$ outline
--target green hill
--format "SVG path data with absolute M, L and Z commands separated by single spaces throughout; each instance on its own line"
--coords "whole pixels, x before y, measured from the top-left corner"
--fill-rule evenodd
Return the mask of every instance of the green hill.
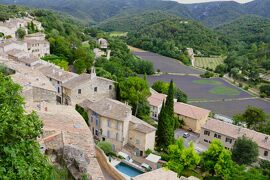
M 128 43 L 136 47 L 155 52 L 171 57 L 179 59 L 180 54 L 180 50 L 190 47 L 200 52 L 205 55 L 219 55 L 227 52 L 227 46 L 225 43 L 226 38 L 220 36 L 212 30 L 207 28 L 200 24 L 196 22 L 189 20 L 182 19 L 178 17 L 174 16 L 167 16 L 166 20 L 155 18 L 156 22 L 152 21 L 154 23 L 149 23 L 149 21 L 142 21 L 145 19 L 149 19 L 147 13 L 142 16 L 135 16 L 125 18 L 131 20 L 129 21 L 134 21 L 134 19 L 139 19 L 138 22 L 142 22 L 142 24 L 148 24 L 144 26 L 131 26 L 126 29 L 133 29 L 128 35 Z M 149 13 L 150 18 L 154 14 Z M 161 12 L 160 17 L 165 16 Z M 158 13 L 155 13 L 155 17 L 157 17 Z M 122 28 L 117 30 L 123 30 Z M 120 22 L 117 23 L 121 24 Z
M 235 40 L 242 41 L 248 44 L 252 43 L 265 42 L 265 43 L 270 42 L 270 19 L 259 17 L 261 16 L 248 15 L 247 16 L 243 16 L 237 19 L 232 22 L 216 28 L 216 30 L 226 35 Z

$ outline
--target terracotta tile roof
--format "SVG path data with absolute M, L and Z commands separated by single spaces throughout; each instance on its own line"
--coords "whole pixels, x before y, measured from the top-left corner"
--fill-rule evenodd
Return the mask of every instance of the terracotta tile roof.
M 108 98 L 105 98 L 95 102 L 91 102 L 90 100 L 85 100 L 81 103 L 79 105 L 84 108 L 87 109 L 89 109 L 95 112 L 101 116 L 102 116 L 114 119 L 115 120 L 125 121 L 127 119 L 127 115 L 131 115 L 132 111 L 130 106 L 119 101 Z
M 137 131 L 144 133 L 150 133 L 157 130 L 156 129 L 156 128 L 147 123 L 140 119 L 134 116 L 132 116 L 131 123 L 131 128 Z
M 141 175 L 136 176 L 131 179 L 133 180 L 179 180 L 178 176 L 176 175 L 178 174 L 170 170 L 163 168 L 158 168 L 160 169 L 156 169 L 156 170 L 141 174 Z
M 179 115 L 181 115 L 195 119 L 199 119 L 203 118 L 208 117 L 210 112 L 209 110 L 198 107 L 191 105 L 179 102 L 175 102 L 174 105 L 174 112 Z
M 236 139 L 239 137 L 241 137 L 244 135 L 249 138 L 251 139 L 258 144 L 259 147 L 264 148 L 270 150 L 270 135 L 268 135 L 245 128 L 231 124 L 229 123 L 214 119 L 209 119 L 206 123 L 202 128 L 210 130 L 224 135 Z
M 150 105 L 157 107 L 162 105 L 163 101 L 165 101 L 167 96 L 167 95 L 159 93 L 154 93 L 149 97 L 147 98 L 149 99 L 147 99 Z
M 67 81 L 77 76 L 73 73 L 68 72 L 63 70 L 58 67 L 57 67 L 54 65 L 47 65 L 45 66 L 44 66 L 40 68 L 39 67 L 39 71 L 43 73 L 44 75 L 48 77 L 56 80 L 62 82 L 62 83 Z

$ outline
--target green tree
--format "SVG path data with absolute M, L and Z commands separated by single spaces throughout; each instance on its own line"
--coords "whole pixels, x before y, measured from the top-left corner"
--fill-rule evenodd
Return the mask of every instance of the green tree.
M 232 159 L 239 164 L 244 164 L 249 165 L 257 160 L 259 154 L 258 150 L 258 146 L 255 142 L 248 138 L 244 136 L 239 138 L 235 141 L 232 151 Z
M 111 155 L 115 155 L 115 154 L 112 148 L 112 144 L 109 142 L 105 141 L 102 141 L 98 142 L 97 146 L 102 149 L 107 156 Z
M 26 114 L 23 107 L 24 101 L 20 94 L 22 88 L 18 85 L 14 84 L 10 78 L 0 74 L 0 114 L 1 118 L 0 125 L 0 160 L 1 164 L 0 171 L 0 179 L 48 179 L 52 171 L 52 167 L 48 161 L 45 157 L 40 151 L 40 147 L 36 140 L 37 137 L 41 134 L 42 130 L 42 122 L 35 113 Z
M 26 32 L 23 28 L 19 28 L 16 32 L 16 36 L 20 39 L 23 39 L 26 34 Z
M 145 102 L 147 97 L 151 94 L 150 93 L 149 88 L 147 83 L 144 79 L 137 77 L 131 77 L 119 82 L 120 96 L 120 97 L 122 101 L 126 101 L 132 106 L 132 110 L 134 115 L 137 116 L 138 112 L 139 104 L 141 102 Z
M 156 145 L 158 149 L 162 151 L 166 151 L 169 145 L 173 144 L 174 140 L 174 127 L 172 122 L 174 121 L 174 117 L 168 115 L 166 109 L 164 101 L 158 118 L 158 127 L 156 133 Z
M 172 80 L 171 80 L 168 91 L 168 93 L 165 104 L 166 110 L 169 116 L 174 116 L 174 84 Z
M 260 127 L 267 121 L 267 116 L 265 112 L 261 109 L 256 107 L 249 106 L 243 114 L 241 114 L 235 115 L 233 119 L 235 124 L 244 123 L 245 123 L 247 127 L 252 129 L 260 131 Z
M 213 175 L 217 175 L 222 177 L 226 177 L 231 175 L 231 174 L 233 167 L 234 164 L 231 158 L 231 152 L 225 149 L 224 147 L 219 140 L 216 139 L 212 141 L 210 146 L 207 151 L 203 152 L 202 155 L 202 159 L 201 163 L 202 167 L 203 170 L 207 171 Z
M 194 148 L 193 143 L 190 143 L 189 147 L 185 148 L 184 145 L 184 140 L 181 138 L 177 140 L 175 144 L 170 145 L 168 149 L 168 156 L 169 160 L 167 164 L 166 162 L 166 166 L 171 170 L 177 172 L 179 176 L 182 175 L 183 171 L 186 170 L 192 170 L 199 164 L 200 160 L 200 156 L 195 152 Z
M 266 84 L 268 85 L 262 85 L 260 88 L 260 92 L 265 94 L 266 96 L 270 96 L 270 84 Z
M 74 61 L 74 67 L 77 73 L 80 74 L 86 71 L 86 67 L 88 66 L 85 65 L 85 61 L 82 59 L 76 59 L 78 60 Z

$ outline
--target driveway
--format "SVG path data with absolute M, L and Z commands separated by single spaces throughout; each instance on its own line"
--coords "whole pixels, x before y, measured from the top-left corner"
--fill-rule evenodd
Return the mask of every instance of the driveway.
M 182 138 L 184 139 L 184 144 L 187 148 L 188 147 L 190 142 L 193 142 L 195 146 L 195 144 L 199 141 L 199 135 L 195 133 L 187 131 L 188 130 L 178 129 L 176 130 L 175 131 L 175 138 L 178 139 L 184 136 L 182 135 L 185 133 L 189 133 L 190 135 L 190 136 L 186 138 Z

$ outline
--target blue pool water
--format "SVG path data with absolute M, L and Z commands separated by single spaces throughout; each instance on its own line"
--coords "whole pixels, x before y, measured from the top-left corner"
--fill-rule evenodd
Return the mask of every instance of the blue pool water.
M 138 175 L 143 174 L 143 172 L 128 165 L 122 162 L 115 166 L 116 168 L 117 169 L 124 174 L 125 174 L 130 177 L 134 177 Z

